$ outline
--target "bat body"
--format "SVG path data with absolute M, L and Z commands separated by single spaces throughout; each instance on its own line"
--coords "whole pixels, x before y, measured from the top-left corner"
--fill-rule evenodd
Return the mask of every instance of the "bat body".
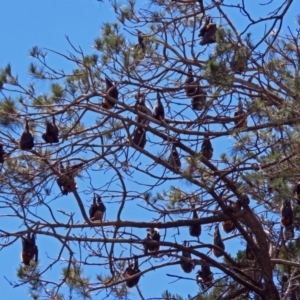
M 194 237 L 199 237 L 201 234 L 201 225 L 199 224 L 197 225 L 190 225 L 189 230 L 190 235 Z M 199 219 L 198 215 L 196 210 L 193 210 L 193 215 L 192 219 L 194 220 Z M 193 204 L 191 205 L 192 209 L 195 209 L 195 205 Z
M 132 140 L 134 144 L 144 149 L 146 142 L 146 131 L 144 129 L 137 126 L 136 126 L 133 132 L 133 138 Z
M 195 110 L 201 110 L 205 107 L 207 93 L 201 88 L 200 83 L 199 81 L 194 80 L 193 72 L 191 66 L 189 66 L 188 69 L 188 74 L 185 83 L 185 91 L 187 96 L 192 98 L 192 108 Z
M 27 236 L 22 236 L 22 251 L 21 256 L 22 262 L 26 265 L 30 265 L 30 261 L 34 259 L 35 257 L 35 262 L 39 261 L 38 260 L 38 247 L 36 246 L 35 239 L 35 235 L 33 232 L 30 236 L 30 233 L 28 233 Z
M 118 100 L 118 96 L 119 94 L 118 90 L 116 86 L 116 83 L 111 81 L 108 77 L 105 78 L 106 84 L 106 92 L 108 96 L 113 98 L 116 100 Z M 112 101 L 107 98 L 109 97 L 105 97 L 104 100 L 104 102 L 102 104 L 102 108 L 109 110 L 113 108 L 115 105 L 116 104 Z
M 197 90 L 197 88 L 196 83 L 194 79 L 192 67 L 190 66 L 188 66 L 188 74 L 185 81 L 185 88 L 186 96 L 189 97 L 190 97 L 196 94 Z
M 62 193 L 62 195 L 68 195 L 69 192 L 71 192 L 71 188 L 67 182 L 63 179 L 61 178 L 59 178 L 56 180 L 59 187 Z
M 131 275 L 132 276 L 140 272 L 138 264 L 138 260 L 135 256 L 133 262 L 129 263 L 129 265 L 126 269 L 123 275 L 126 280 L 126 286 L 130 288 L 134 287 L 139 281 L 140 277 L 141 276 L 134 277 L 136 278 L 131 279 Z
M 234 114 L 234 117 L 238 118 L 234 121 L 235 125 L 235 128 L 238 128 L 247 127 L 247 120 L 245 112 L 244 113 L 242 105 L 243 104 L 239 103 L 238 107 Z
M 226 233 L 230 233 L 231 232 L 235 229 L 235 225 L 234 224 L 231 220 L 226 220 L 222 222 L 222 225 L 223 229 Z
M 192 98 L 192 108 L 195 110 L 203 110 L 204 106 L 205 108 L 207 94 L 202 88 L 200 85 L 199 81 L 198 83 L 198 88 L 197 86 L 195 94 Z
M 0 163 L 4 163 L 4 155 L 5 153 L 3 149 L 3 144 L 4 143 L 0 142 Z
M 47 122 L 46 127 L 46 131 L 42 136 L 42 137 L 46 143 L 58 143 L 59 141 L 58 134 L 59 136 L 59 131 L 57 126 L 55 123 L 55 119 L 53 115 L 53 121 L 51 122 Z
M 179 171 L 181 167 L 181 163 L 178 151 L 177 150 L 175 145 L 173 144 L 170 155 L 168 161 L 171 166 L 176 170 Z
M 215 247 L 216 246 L 219 247 L 222 251 L 218 250 L 220 249 L 213 248 L 213 254 L 217 257 L 223 256 L 223 252 L 225 250 L 225 246 L 223 242 L 220 233 L 219 228 L 217 225 L 215 228 L 213 243 Z
M 282 204 L 280 211 L 281 211 L 281 225 L 284 227 L 290 227 L 293 223 L 293 212 L 292 208 L 291 203 L 289 200 L 285 200 Z
M 148 241 L 155 241 L 159 242 L 160 240 L 160 234 L 158 228 L 149 228 L 151 229 L 147 229 L 147 234 L 145 240 Z M 149 252 L 152 256 L 156 256 L 157 255 L 156 252 L 159 251 L 160 247 L 159 245 L 155 245 L 155 246 L 144 244 L 144 249 L 146 254 L 147 253 Z
M 157 93 L 157 97 L 155 105 L 153 111 L 153 117 L 158 120 L 160 121 L 164 121 L 165 114 L 164 109 L 164 108 L 161 101 L 161 97 L 158 91 Z
M 145 53 L 146 49 L 146 47 L 144 43 L 144 37 L 145 37 L 144 33 L 140 32 L 142 31 L 137 30 L 138 34 L 138 42 L 137 46 Z
M 247 243 L 246 250 L 246 256 L 248 260 L 255 260 L 255 255 L 252 247 Z
M 294 237 L 294 226 L 292 225 L 288 227 L 285 227 L 284 234 L 284 236 L 286 240 L 293 239 Z
M 34 139 L 32 134 L 29 129 L 28 122 L 27 118 L 26 120 L 25 127 L 20 139 L 18 143 L 21 150 L 31 150 L 34 146 Z
M 89 210 L 90 220 L 93 221 L 102 221 L 103 215 L 106 210 L 106 208 L 103 202 L 102 201 L 100 196 L 95 194 L 93 200 L 93 202 Z
M 77 188 L 75 180 L 75 176 L 79 173 L 80 169 L 83 165 L 85 163 L 82 163 L 76 164 L 72 166 L 68 163 L 68 164 L 65 170 L 62 161 L 60 164 L 60 172 L 61 174 L 66 176 L 70 180 L 66 180 L 66 179 L 61 177 L 56 180 L 59 187 L 63 195 L 67 195 L 73 191 L 73 189 Z
M 201 147 L 201 151 L 204 157 L 208 160 L 210 160 L 212 158 L 213 154 L 213 150 L 211 142 L 209 137 L 207 135 L 206 138 L 205 136 Z
M 138 111 L 151 117 L 152 117 L 152 113 L 150 109 L 146 106 L 145 101 L 145 96 L 143 94 L 136 100 L 136 104 L 135 106 Z M 143 124 L 148 125 L 150 121 L 142 116 L 140 115 L 138 115 L 137 118 L 137 122 Z
M 300 181 L 298 181 L 294 189 L 294 193 L 296 193 L 297 199 L 297 203 L 300 204 Z
M 68 182 L 68 181 L 63 178 L 58 178 L 57 181 L 57 183 L 62 193 L 62 195 L 68 195 L 69 192 L 72 192 L 72 188 Z M 67 176 L 70 180 L 74 180 L 71 175 L 69 169 L 68 172 L 67 172 L 63 165 L 62 161 L 60 164 L 60 173 Z
M 194 266 L 194 264 L 191 260 L 191 254 L 188 250 L 184 251 L 183 249 L 182 254 L 182 258 L 180 260 L 180 264 L 182 269 L 185 273 L 189 273 L 193 270 Z M 185 241 L 183 245 L 183 246 L 188 247 L 188 243 Z
M 202 287 L 202 289 L 208 288 L 208 287 L 212 286 L 213 280 L 213 274 L 210 270 L 210 268 L 211 267 L 202 265 L 200 270 L 197 273 L 196 280 L 198 284 Z
M 215 23 L 212 23 L 212 22 L 211 18 L 208 17 L 207 16 L 205 25 L 201 28 L 198 36 L 203 38 L 202 39 L 200 42 L 200 45 L 204 45 L 214 43 L 216 42 L 215 34 L 217 30 L 217 27 Z

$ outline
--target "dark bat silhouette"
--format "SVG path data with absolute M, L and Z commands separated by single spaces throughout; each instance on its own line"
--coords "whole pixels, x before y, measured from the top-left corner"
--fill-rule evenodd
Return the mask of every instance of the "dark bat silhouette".
M 132 276 L 140 272 L 138 264 L 138 258 L 136 257 L 135 256 L 133 260 L 126 269 L 123 275 L 126 280 L 126 286 L 130 288 L 131 288 L 137 284 L 139 282 L 140 276 L 138 276 L 135 278 L 131 279 L 131 275 Z
M 55 123 L 55 118 L 56 117 L 52 116 L 53 120 L 54 121 L 50 122 L 47 121 L 46 127 L 46 131 L 42 136 L 42 137 L 46 143 L 58 143 L 59 141 L 58 134 L 59 136 L 59 131 L 57 126 Z
M 106 210 L 106 208 L 99 195 L 95 194 L 94 193 L 93 202 L 89 210 L 90 220 L 93 221 L 102 221 L 103 215 Z
M 160 236 L 159 229 L 157 228 L 150 228 L 148 229 L 147 230 L 147 234 L 145 240 L 148 241 L 155 241 L 159 242 L 160 240 Z M 156 252 L 159 251 L 160 247 L 159 245 L 155 245 L 155 246 L 144 244 L 144 248 L 145 254 L 149 252 L 152 256 L 157 256 Z
M 169 164 L 176 170 L 180 170 L 181 166 L 181 163 L 178 151 L 177 150 L 175 144 L 173 144 L 172 147 L 170 155 L 168 159 Z
M 213 274 L 210 270 L 210 268 L 211 267 L 202 265 L 200 270 L 197 273 L 196 280 L 199 285 L 204 289 L 208 287 L 212 286 L 213 282 Z
M 20 139 L 18 143 L 19 143 L 19 148 L 22 150 L 31 150 L 34 146 L 34 139 L 32 134 L 29 130 L 28 121 L 26 118 L 25 123 L 25 127 Z
M 215 23 L 213 23 L 210 17 L 207 17 L 206 20 L 205 25 L 201 28 L 198 36 L 203 38 L 202 39 L 200 42 L 200 45 L 204 45 L 214 43 L 216 42 L 215 34 L 217 30 L 217 27 Z
M 162 105 L 160 93 L 157 90 L 157 96 L 155 105 L 153 111 L 153 117 L 158 120 L 161 121 L 165 121 L 164 116 L 165 118 L 165 114 L 163 105 Z
M 107 95 L 115 99 L 116 100 L 118 100 L 118 96 L 119 94 L 118 90 L 116 86 L 116 82 L 111 81 L 108 77 L 105 77 L 106 85 L 106 91 Z M 104 100 L 103 104 L 102 102 L 102 107 L 109 110 L 112 109 L 115 105 L 116 104 L 112 101 L 107 98 L 109 97 L 105 97 Z
M 22 262 L 26 265 L 30 265 L 30 261 L 34 259 L 35 257 L 35 262 L 39 261 L 38 260 L 38 248 L 36 245 L 35 240 L 36 238 L 34 233 L 31 234 L 31 236 L 29 232 L 27 235 L 28 236 L 22 236 L 22 251 L 21 256 Z
M 216 246 L 223 250 L 223 251 L 225 250 L 225 246 L 222 240 L 219 229 L 219 226 L 216 226 L 215 229 L 213 241 L 214 246 Z M 213 249 L 213 254 L 217 257 L 219 257 L 223 255 L 223 252 L 218 249 L 214 248 Z
M 184 251 L 183 249 L 182 254 L 182 258 L 180 260 L 180 264 L 182 269 L 185 273 L 189 273 L 193 270 L 194 266 L 194 264 L 191 260 L 191 254 L 188 250 Z M 189 247 L 189 245 L 185 240 L 182 246 Z
M 204 157 L 208 160 L 210 160 L 212 158 L 213 154 L 213 150 L 211 142 L 209 136 L 205 136 L 201 147 L 201 151 Z
M 190 235 L 194 237 L 199 237 L 201 233 L 201 226 L 200 224 L 198 225 L 190 225 L 189 230 Z M 197 212 L 195 209 L 195 204 L 191 204 L 191 208 L 193 209 L 193 214 L 192 219 L 199 219 Z

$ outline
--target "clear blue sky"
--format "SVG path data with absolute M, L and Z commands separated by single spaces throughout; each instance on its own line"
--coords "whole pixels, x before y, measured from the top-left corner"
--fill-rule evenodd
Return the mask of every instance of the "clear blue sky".
M 33 60 L 29 56 L 29 50 L 36 45 L 42 48 L 49 48 L 64 53 L 71 50 L 64 35 L 67 35 L 75 46 L 80 46 L 86 54 L 95 52 L 92 48 L 93 41 L 99 34 L 102 22 L 111 22 L 114 18 L 114 14 L 109 5 L 101 3 L 95 0 L 31 0 L 27 1 L 21 0 L 0 0 L 1 9 L 0 22 L 0 34 L 1 38 L 0 55 L 0 68 L 5 66 L 8 62 L 12 64 L 13 72 L 18 74 L 22 82 L 29 82 L 28 65 Z M 174 293 L 195 295 L 198 289 L 194 281 L 183 281 L 172 284 L 169 284 L 174 280 L 163 275 L 169 273 L 173 274 L 177 272 L 184 276 L 194 278 L 196 269 L 192 274 L 185 274 L 180 271 L 180 266 L 150 273 L 141 278 L 140 286 L 146 298 L 160 296 L 162 290 L 168 289 Z M 1 251 L 0 256 L 1 265 L 0 272 L 0 285 L 1 291 L 0 300 L 13 299 L 27 299 L 27 286 L 22 286 L 13 290 L 4 278 L 4 274 L 11 281 L 16 281 L 15 273 L 19 265 L 19 253 L 21 249 L 21 243 L 19 239 L 15 244 Z M 39 237 L 37 242 L 40 246 L 40 258 L 42 267 L 46 266 L 46 258 L 49 253 L 55 258 L 56 245 L 51 244 L 51 239 Z M 283 32 L 287 32 L 286 26 L 295 27 L 295 11 L 299 11 L 299 4 L 294 6 L 294 12 L 291 10 L 283 28 Z M 0 228 L 15 228 L 12 220 L 5 222 L 0 218 Z M 226 243 L 227 247 L 235 252 L 237 247 L 234 241 Z M 140 299 L 133 288 L 134 293 L 130 299 Z M 57 206 L 64 209 L 68 204 L 61 202 Z M 71 196 L 61 200 L 63 201 L 72 201 Z M 154 291 L 153 286 L 148 283 L 153 282 L 158 291 Z M 107 219 L 113 219 L 113 215 L 108 214 Z M 233 16 L 234 20 L 238 21 L 240 17 Z M 54 271 L 50 276 L 57 276 Z M 79 188 L 84 184 L 79 182 Z M 135 214 L 136 219 L 141 217 Z M 101 299 L 98 295 L 95 299 Z M 61 64 L 60 69 L 65 67 Z M 143 229 L 141 236 L 145 233 Z M 282 2 L 278 0 L 274 3 Z M 54 65 L 58 62 L 54 60 Z
M 99 36 L 101 22 L 107 21 L 113 17 L 110 9 L 105 9 L 105 5 L 101 4 L 95 0 L 47 0 L 43 1 L 35 0 L 24 1 L 12 0 L 0 0 L 1 9 L 0 24 L 0 34 L 1 38 L 0 55 L 0 68 L 4 66 L 9 62 L 12 66 L 13 72 L 19 73 L 19 77 L 23 83 L 28 83 L 30 79 L 28 72 L 28 66 L 32 59 L 29 55 L 29 50 L 35 45 L 56 50 L 65 53 L 71 50 L 69 45 L 66 40 L 65 35 L 67 35 L 76 46 L 81 46 L 84 52 L 89 53 L 93 52 L 92 45 L 95 38 Z M 13 281 L 17 280 L 15 274 L 20 262 L 21 241 L 19 240 L 10 247 L 5 249 L 0 252 L 1 269 L 0 274 L 1 300 L 12 299 L 29 299 L 27 286 L 22 286 L 14 290 L 4 278 L 4 276 Z M 50 239 L 38 237 L 37 242 L 40 249 L 40 261 L 43 268 L 46 264 L 45 259 L 47 254 L 55 258 L 59 249 Z M 12 228 L 17 231 L 12 221 L 5 220 L 0 217 L 0 222 L 2 228 Z M 65 204 L 61 203 L 57 206 L 64 210 Z M 67 196 L 63 201 L 70 200 Z M 55 281 L 59 278 L 52 277 Z M 53 277 L 53 269 L 51 272 Z

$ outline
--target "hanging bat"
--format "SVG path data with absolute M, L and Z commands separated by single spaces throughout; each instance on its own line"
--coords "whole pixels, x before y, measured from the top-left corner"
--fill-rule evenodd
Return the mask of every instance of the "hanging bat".
M 72 192 L 72 188 L 66 179 L 62 178 L 58 178 L 57 181 L 57 183 L 62 193 L 62 195 L 68 195 L 69 191 L 70 193 Z M 70 171 L 71 171 L 69 166 L 67 166 L 67 169 L 69 170 L 66 170 L 62 162 L 60 162 L 60 173 L 66 176 L 71 180 L 75 179 L 71 177 L 70 176 Z M 75 182 L 74 183 L 75 185 Z
M 298 181 L 294 189 L 294 193 L 296 193 L 297 199 L 297 203 L 300 204 L 300 181 Z
M 138 264 L 138 258 L 136 257 L 135 256 L 133 260 L 126 269 L 123 275 L 126 280 L 126 286 L 130 288 L 134 287 L 139 281 L 140 277 L 141 276 L 134 277 L 136 278 L 131 279 L 131 275 L 132 276 L 136 274 L 140 273 L 139 267 Z
M 204 106 L 205 108 L 207 94 L 202 88 L 200 85 L 199 81 L 198 83 L 198 86 L 196 90 L 195 94 L 192 98 L 192 108 L 195 110 L 203 110 Z
M 138 94 L 136 97 L 136 102 L 135 107 L 138 111 L 143 113 L 151 117 L 152 117 L 152 113 L 150 109 L 146 106 L 145 101 L 145 95 L 143 94 Z M 138 115 L 137 118 L 137 122 L 143 124 L 148 125 L 150 121 L 142 116 Z
M 69 191 L 71 193 L 72 191 L 70 187 L 67 182 L 63 179 L 61 178 L 57 178 L 56 180 L 59 187 L 61 191 L 62 195 L 68 195 Z
M 246 248 L 246 258 L 249 260 L 255 260 L 255 255 L 253 249 L 254 248 L 247 243 Z
M 159 242 L 160 240 L 160 236 L 159 229 L 157 228 L 149 228 L 151 229 L 147 229 L 147 234 L 145 240 L 148 241 L 155 241 Z M 151 246 L 153 245 L 144 244 L 144 251 L 146 255 L 148 252 L 149 251 L 152 256 L 157 256 L 157 253 L 155 252 L 159 251 L 160 247 L 159 245 Z
M 29 129 L 28 122 L 27 118 L 25 121 L 25 127 L 20 139 L 18 143 L 21 150 L 31 150 L 34 146 L 34 139 L 32 134 Z
M 27 235 L 28 236 L 22 236 L 22 249 L 21 258 L 23 263 L 28 266 L 30 265 L 30 261 L 34 259 L 35 257 L 35 262 L 39 261 L 38 260 L 38 248 L 36 245 L 35 240 L 36 238 L 34 233 L 31 234 L 31 236 L 29 232 Z
M 196 82 L 194 80 L 193 71 L 191 66 L 188 66 L 188 73 L 185 82 L 185 88 L 186 96 L 189 97 L 190 97 L 196 94 L 197 90 Z
M 108 77 L 105 77 L 106 85 L 106 90 L 107 96 L 109 96 L 115 99 L 116 100 L 118 100 L 118 96 L 119 94 L 118 90 L 116 86 L 116 82 L 111 81 Z M 115 103 L 112 101 L 107 98 L 109 97 L 105 97 L 104 100 L 104 102 L 102 104 L 102 108 L 110 110 L 111 109 L 115 106 Z
M 292 209 L 290 200 L 285 200 L 282 204 L 280 211 L 281 211 L 281 225 L 284 227 L 290 227 L 293 223 L 293 211 Z
M 197 224 L 199 225 L 190 225 L 189 230 L 190 235 L 194 237 L 199 237 L 201 233 L 201 224 Z M 193 214 L 192 219 L 194 220 L 199 219 L 197 212 L 195 209 L 195 204 L 191 204 L 191 208 L 193 209 Z
M 246 70 L 248 57 L 247 53 L 247 49 L 244 47 L 237 47 L 230 63 L 231 68 L 235 73 L 240 74 L 244 73 Z
M 172 149 L 170 155 L 168 159 L 168 163 L 176 170 L 179 171 L 181 167 L 181 163 L 179 155 L 179 153 L 177 152 L 175 144 L 173 144 Z
M 233 231 L 236 227 L 233 221 L 233 220 L 228 219 L 222 222 L 222 224 L 223 230 L 227 233 L 229 233 Z M 235 212 L 240 210 L 241 208 L 241 201 L 238 200 L 237 202 L 231 201 L 230 202 L 230 210 Z
M 134 144 L 144 149 L 146 142 L 146 131 L 144 129 L 137 126 L 136 126 L 134 130 L 132 136 L 133 134 L 133 138 L 132 140 Z
M 180 260 L 180 264 L 182 269 L 185 273 L 189 273 L 193 270 L 194 266 L 194 264 L 191 260 L 191 253 L 187 250 L 183 250 L 182 252 L 182 256 Z M 185 240 L 182 246 L 189 247 L 189 245 Z
M 210 160 L 212 158 L 213 154 L 213 150 L 211 142 L 209 136 L 205 136 L 201 147 L 201 151 L 204 157 L 208 160 Z
M 230 220 L 229 219 L 222 222 L 222 224 L 223 230 L 227 233 L 228 233 L 232 232 L 235 228 L 235 227 L 234 223 Z
M 65 170 L 64 166 L 62 162 L 60 162 L 60 174 L 64 175 L 69 178 L 69 182 L 65 179 L 61 177 L 56 180 L 59 187 L 62 193 L 62 195 L 67 195 L 73 191 L 73 188 L 77 188 L 75 180 L 75 176 L 79 173 L 80 169 L 84 164 L 85 163 L 74 164 L 76 165 L 71 166 L 69 161 Z
M 93 201 L 89 210 L 90 219 L 92 222 L 99 221 L 101 222 L 103 217 L 103 215 L 106 210 L 106 208 L 104 204 L 101 199 L 100 195 L 96 194 L 94 194 Z
M 235 205 L 240 209 L 243 206 L 248 206 L 250 204 L 250 200 L 248 195 L 246 193 L 242 193 L 241 195 L 240 193 L 238 200 Z
M 213 241 L 214 246 L 216 246 L 223 250 L 223 251 L 225 250 L 225 246 L 223 242 L 220 233 L 218 225 L 217 227 L 216 225 L 215 229 Z M 217 257 L 223 256 L 223 252 L 218 249 L 214 248 L 213 249 L 213 254 Z
M 284 236 L 286 240 L 293 239 L 294 237 L 294 226 L 292 225 L 289 227 L 285 227 L 284 234 Z
M 234 122 L 235 124 L 235 128 L 238 128 L 247 127 L 247 121 L 246 114 L 243 110 L 243 107 L 241 102 L 239 102 L 238 107 L 234 114 L 234 118 L 235 116 L 236 118 Z
M 3 149 L 3 144 L 0 140 L 0 163 L 4 163 L 4 157 L 5 153 Z
M 165 114 L 163 105 L 162 105 L 160 93 L 157 90 L 157 97 L 155 105 L 153 111 L 153 117 L 158 120 L 161 121 L 165 121 L 164 116 L 165 118 Z
M 138 48 L 139 47 L 143 52 L 144 54 L 146 50 L 146 47 L 144 43 L 144 40 L 145 34 L 143 33 L 139 30 L 137 30 L 138 36 L 138 44 L 134 47 Z
M 215 34 L 217 30 L 217 27 L 215 23 L 213 23 L 211 18 L 207 16 L 206 20 L 205 25 L 201 28 L 198 36 L 203 38 L 202 39 L 200 42 L 200 45 L 204 45 L 214 43 L 216 42 Z
M 210 267 L 208 266 L 203 266 L 202 264 L 201 268 L 202 269 L 197 272 L 196 280 L 197 282 L 201 287 L 203 289 L 211 287 L 213 283 L 213 274 L 210 270 Z
M 54 115 L 52 116 L 53 120 L 54 121 L 50 122 L 47 121 L 46 127 L 46 131 L 42 136 L 42 137 L 46 143 L 58 143 L 59 141 L 58 134 L 59 136 L 59 131 L 57 126 L 55 123 L 55 119 Z

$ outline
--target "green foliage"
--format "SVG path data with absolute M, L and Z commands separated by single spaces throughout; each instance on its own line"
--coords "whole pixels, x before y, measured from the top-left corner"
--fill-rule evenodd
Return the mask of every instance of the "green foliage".
M 82 270 L 76 263 L 72 263 L 72 266 L 69 268 L 63 268 L 63 276 L 66 280 L 66 284 L 68 285 L 71 290 L 75 290 L 83 299 L 91 299 L 91 294 L 89 290 L 89 279 L 82 276 Z
M 40 291 L 43 285 L 41 281 L 40 271 L 38 267 L 37 268 L 38 264 L 32 261 L 31 262 L 29 266 L 23 265 L 24 266 L 21 265 L 17 270 L 17 276 L 23 284 L 24 283 L 28 283 L 33 291 Z
M 283 300 L 299 289 L 299 239 L 300 195 L 296 185 L 299 179 L 300 147 L 299 139 L 300 97 L 298 28 L 289 29 L 289 34 L 272 32 L 267 37 L 270 20 L 284 19 L 293 2 L 258 4 L 251 4 L 257 12 L 253 15 L 246 6 L 217 2 L 152 0 L 145 3 L 129 0 L 121 2 L 113 0 L 100 4 L 114 10 L 114 19 L 102 24 L 99 36 L 94 39 L 92 53 L 86 53 L 67 37 L 71 50 L 66 54 L 33 46 L 29 53 L 33 61 L 29 65 L 30 83 L 23 84 L 9 63 L 0 69 L 0 135 L 1 191 L 0 195 L 1 221 L 9 218 L 10 227 L 3 226 L 0 236 L 2 248 L 10 247 L 10 240 L 30 231 L 47 240 L 56 252 L 49 255 L 41 241 L 42 264 L 21 267 L 17 270 L 18 282 L 10 281 L 12 286 L 28 284 L 32 299 L 73 299 L 73 292 L 83 299 L 110 298 L 115 299 L 148 298 L 162 299 L 173 300 L 254 299 Z M 223 229 L 222 235 L 226 255 L 222 258 L 215 258 L 216 244 L 212 229 L 217 226 Z M 180 267 L 182 254 L 186 251 L 191 254 L 194 271 L 185 275 Z M 209 34 L 205 22 L 208 14 L 218 29 L 204 46 L 201 35 Z M 172 146 L 176 146 L 181 167 L 171 168 L 168 160 Z M 155 120 L 151 112 L 159 110 L 156 103 L 157 92 L 161 95 L 164 114 Z M 129 270 L 137 272 L 141 271 L 139 284 L 130 288 Z M 25 150 L 18 142 L 33 135 L 34 148 Z M 66 69 L 52 67 L 53 58 L 57 57 L 71 65 Z M 289 216 L 280 206 L 286 200 L 291 200 L 293 212 Z M 165 291 L 162 277 L 175 278 L 169 291 Z M 213 151 L 205 146 L 206 136 L 210 137 Z M 198 98 L 205 104 L 200 108 L 193 105 Z M 47 137 L 58 130 L 58 141 Z M 293 218 L 293 224 L 286 229 L 284 223 Z M 63 276 L 49 279 L 52 271 Z M 192 232 L 201 225 L 201 236 Z M 239 125 L 238 118 L 245 119 L 247 124 Z M 136 133 L 145 133 L 145 142 Z
M 13 125 L 19 124 L 17 122 L 16 115 L 17 117 L 17 108 L 15 104 L 15 102 L 12 98 L 8 97 L 9 98 L 6 98 L 0 102 L 0 122 L 1 126 L 10 127 Z
M 168 291 L 166 291 L 162 293 L 162 299 L 167 300 L 185 300 L 179 295 L 173 295 Z

